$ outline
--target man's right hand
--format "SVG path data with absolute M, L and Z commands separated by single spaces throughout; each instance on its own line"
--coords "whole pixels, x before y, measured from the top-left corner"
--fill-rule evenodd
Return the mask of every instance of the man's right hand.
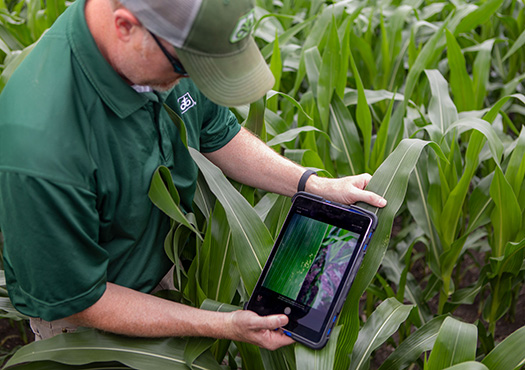
M 226 335 L 230 339 L 246 342 L 271 350 L 275 350 L 281 347 L 295 342 L 280 329 L 288 323 L 288 317 L 285 315 L 260 316 L 251 311 L 239 311 L 230 312 L 225 324 L 231 328 Z

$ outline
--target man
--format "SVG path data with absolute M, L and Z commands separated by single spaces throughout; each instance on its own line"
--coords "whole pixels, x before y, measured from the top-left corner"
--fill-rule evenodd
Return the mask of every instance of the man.
M 85 326 L 126 335 L 150 337 L 171 336 L 205 336 L 243 341 L 271 349 L 290 344 L 292 340 L 277 330 L 288 322 L 285 315 L 262 317 L 247 311 L 228 313 L 208 312 L 148 295 L 171 268 L 161 246 L 170 222 L 148 199 L 147 194 L 153 171 L 160 165 L 168 166 L 181 196 L 181 207 L 190 210 L 197 176 L 197 169 L 163 106 L 167 104 L 184 120 L 187 127 L 189 145 L 201 151 L 230 177 L 248 185 L 290 196 L 295 193 L 300 179 L 308 191 L 339 202 L 364 201 L 382 207 L 387 202 L 377 195 L 364 190 L 371 176 L 364 175 L 333 180 L 312 176 L 303 176 L 305 169 L 280 156 L 240 126 L 226 106 L 246 104 L 263 96 L 273 86 L 273 79 L 249 32 L 254 19 L 250 0 L 223 1 L 213 0 L 125 0 L 120 3 L 110 0 L 77 0 L 46 34 L 10 80 L 0 98 L 0 223 L 5 238 L 4 263 L 10 298 L 17 309 L 33 318 L 31 324 L 37 336 L 44 338 L 77 326 Z

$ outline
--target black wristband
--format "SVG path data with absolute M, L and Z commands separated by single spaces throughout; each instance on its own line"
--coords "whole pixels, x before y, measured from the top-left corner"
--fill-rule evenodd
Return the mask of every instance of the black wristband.
M 317 175 L 317 173 L 315 171 L 311 170 L 306 170 L 302 175 L 299 181 L 297 190 L 298 192 L 303 191 L 305 190 L 305 186 L 308 179 L 311 175 Z

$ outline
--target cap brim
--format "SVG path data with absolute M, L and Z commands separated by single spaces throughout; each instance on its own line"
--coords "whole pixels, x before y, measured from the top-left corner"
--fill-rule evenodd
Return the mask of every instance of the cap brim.
M 254 102 L 266 94 L 274 86 L 274 78 L 259 50 L 254 40 L 250 38 L 243 50 L 233 55 L 221 56 L 212 56 L 194 53 L 189 50 L 176 49 L 178 57 L 191 78 L 204 95 L 217 104 L 230 107 L 243 105 Z

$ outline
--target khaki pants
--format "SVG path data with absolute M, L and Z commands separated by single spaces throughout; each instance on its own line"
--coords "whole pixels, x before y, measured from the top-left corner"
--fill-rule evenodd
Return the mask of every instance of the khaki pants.
M 30 318 L 30 326 L 35 335 L 35 341 L 46 339 L 64 333 L 70 333 L 75 331 L 79 327 L 64 319 L 48 321 L 38 318 Z M 172 268 L 164 277 L 151 293 L 154 293 L 161 290 L 174 289 L 174 282 L 173 278 L 174 268 Z

